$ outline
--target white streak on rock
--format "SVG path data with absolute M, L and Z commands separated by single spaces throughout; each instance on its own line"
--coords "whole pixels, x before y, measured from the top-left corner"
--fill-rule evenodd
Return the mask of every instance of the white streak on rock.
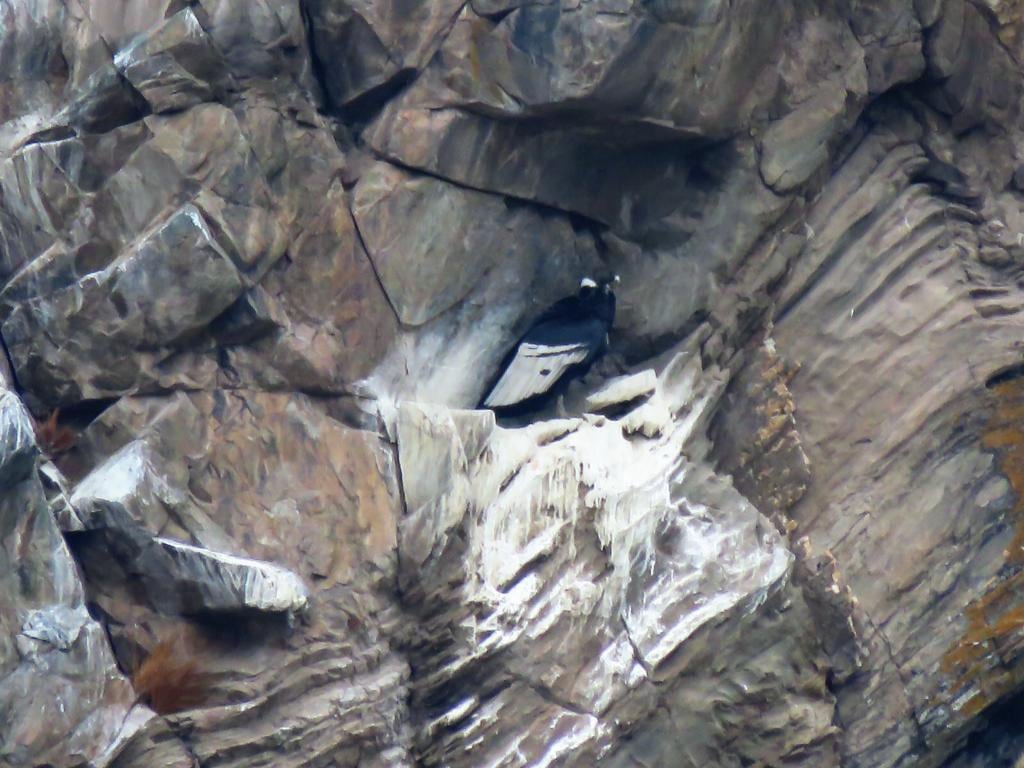
M 309 593 L 300 578 L 285 568 L 263 561 L 226 554 L 160 537 L 154 539 L 170 557 L 176 568 L 174 576 L 181 585 L 187 583 L 198 591 L 204 608 L 211 611 L 247 609 L 274 612 L 297 611 L 305 607 Z
M 619 377 L 612 379 L 597 391 L 587 396 L 586 401 L 588 408 L 595 410 L 602 410 L 614 405 L 624 404 L 653 393 L 657 384 L 657 378 L 654 370 L 647 369 L 638 373 Z

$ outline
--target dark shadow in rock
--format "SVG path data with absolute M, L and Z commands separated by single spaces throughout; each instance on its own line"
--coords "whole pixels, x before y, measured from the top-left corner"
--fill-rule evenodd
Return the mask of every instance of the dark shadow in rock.
M 1024 362 L 1006 368 L 990 376 L 986 382 L 986 388 L 992 389 L 1001 384 L 1020 378 L 1024 377 Z
M 405 69 L 397 73 L 386 82 L 366 92 L 344 105 L 331 105 L 344 122 L 359 128 L 369 123 L 386 105 L 390 101 L 396 97 L 417 78 L 418 71 L 414 69 Z
M 613 329 L 611 336 L 611 348 L 620 350 L 627 366 L 636 366 L 647 360 L 658 357 L 668 351 L 703 325 L 709 318 L 709 313 L 703 309 L 696 312 L 676 331 L 654 337 L 637 336 L 637 338 L 619 339 Z
M 1024 728 L 1020 727 L 1024 719 L 1024 691 L 990 708 L 983 727 L 968 738 L 965 746 L 957 753 L 943 764 L 943 768 L 1015 768 L 1021 764 L 1018 758 L 1024 756 Z
M 85 428 L 99 417 L 108 409 L 117 402 L 119 398 L 100 398 L 81 401 L 61 409 L 62 421 L 67 423 L 74 428 L 81 430 Z

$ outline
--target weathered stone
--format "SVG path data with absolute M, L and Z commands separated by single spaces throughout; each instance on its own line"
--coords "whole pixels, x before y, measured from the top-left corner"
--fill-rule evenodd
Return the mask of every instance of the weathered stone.
M 27 229 L 13 234 L 22 238 L 12 267 L 20 268 L 55 243 L 42 266 L 29 263 L 27 274 L 16 276 L 22 284 L 5 288 L 5 296 L 23 298 L 51 292 L 107 265 L 120 249 L 132 241 L 167 208 L 179 206 L 195 193 L 182 189 L 184 181 L 165 155 L 153 151 L 149 142 L 154 134 L 141 122 L 100 137 L 68 138 L 29 145 L 6 162 L 0 174 L 6 200 L 13 210 L 38 233 L 29 238 Z M 140 177 L 160 182 L 152 187 L 138 187 Z M 92 202 L 91 210 L 82 210 L 83 200 Z
M 783 119 L 771 125 L 763 135 L 761 147 L 761 172 L 766 184 L 777 193 L 789 192 L 800 186 L 810 178 L 811 174 L 824 164 L 830 156 L 829 140 L 834 140 L 845 116 L 846 93 L 828 90 L 804 105 Z
M 651 394 L 656 386 L 656 375 L 652 369 L 647 369 L 636 374 L 620 377 L 612 380 L 599 390 L 587 396 L 586 400 L 588 407 L 598 411 L 614 406 L 628 403 Z
M 79 0 L 76 4 L 102 37 L 114 49 L 119 48 L 130 39 L 156 27 L 167 17 L 175 13 L 178 0 L 127 0 L 114 6 L 101 0 Z
M 926 14 L 916 8 L 914 3 L 900 0 L 886 0 L 882 2 L 864 2 L 856 0 L 845 7 L 848 20 L 858 41 L 864 49 L 869 92 L 873 94 L 883 93 L 896 85 L 913 81 L 920 77 L 925 67 L 922 26 L 932 23 Z
M 484 0 L 396 3 L 355 0 L 0 0 L 0 325 L 4 378 L 40 417 L 60 404 L 60 442 L 41 434 L 42 458 L 15 395 L 0 396 L 0 723 L 0 764 L 62 766 L 383 766 L 512 764 L 972 768 L 1017 760 L 1022 670 L 1019 573 L 1021 306 L 1024 17 L 1016 0 L 778 0 Z M 558 401 L 519 417 L 471 410 L 511 346 L 541 312 L 591 278 L 621 275 L 609 352 Z M 180 631 L 205 688 L 200 706 L 155 718 L 119 676 Z
M 79 532 L 85 530 L 85 525 L 70 502 L 70 493 L 66 480 L 61 472 L 52 462 L 48 461 L 39 467 L 39 475 L 48 501 L 51 514 L 61 532 L 66 533 Z
M 271 196 L 231 111 L 216 105 L 201 105 L 182 115 L 149 119 L 141 131 L 126 129 L 120 137 L 130 145 L 119 153 L 105 142 L 80 140 L 32 145 L 10 160 L 10 175 L 0 180 L 6 199 L 24 204 L 22 216 L 47 232 L 46 239 L 24 245 L 18 261 L 29 262 L 3 292 L 7 327 L 5 338 L 18 374 L 38 397 L 56 404 L 160 386 L 179 375 L 182 381 L 210 380 L 215 372 L 211 361 L 193 360 L 180 373 L 165 364 L 176 348 L 196 337 L 247 288 L 253 285 L 285 250 L 284 232 L 274 213 Z M 61 185 L 40 195 L 33 180 L 46 166 Z M 49 250 L 33 262 L 31 253 L 49 245 Z M 138 188 L 139 177 L 150 180 L 144 189 Z M 58 201 L 66 212 L 53 214 Z
M 139 581 L 148 604 L 165 614 L 189 614 L 230 610 L 294 610 L 305 599 L 301 580 L 272 565 L 170 541 L 157 535 L 171 533 L 214 546 L 230 546 L 230 540 L 192 501 L 181 486 L 183 479 L 163 473 L 158 450 L 138 439 L 118 450 L 77 485 L 69 501 L 84 530 L 100 532 L 106 545 L 96 558 L 115 559 L 125 574 Z M 290 597 L 274 597 L 282 588 Z
M 86 612 L 80 576 L 47 507 L 42 487 L 34 470 L 35 448 L 30 417 L 13 393 L 5 391 L 0 398 L 0 422 L 3 434 L 0 480 L 4 488 L 0 505 L 0 718 L 4 724 L 0 761 L 8 766 L 49 764 L 60 768 L 102 761 L 102 755 L 131 732 L 122 730 L 133 699 L 131 689 L 117 668 L 102 627 Z
M 685 177 L 692 164 L 676 146 L 627 146 L 610 153 L 608 139 L 557 125 L 545 131 L 527 123 L 503 122 L 452 109 L 402 109 L 402 97 L 387 108 L 368 129 L 367 140 L 388 159 L 465 185 L 534 201 L 579 213 L 620 230 L 641 235 L 655 228 L 680 208 L 689 190 L 672 182 Z
M 974 605 L 984 605 L 1009 586 L 999 552 L 1012 559 L 1013 474 L 999 457 L 1011 455 L 1016 441 L 1003 425 L 1015 407 L 1014 382 L 987 391 L 985 382 L 1018 357 L 1011 318 L 1020 312 L 1024 295 L 1007 284 L 1000 268 L 968 268 L 977 250 L 976 214 L 909 182 L 924 160 L 921 149 L 881 130 L 865 139 L 833 179 L 807 218 L 814 234 L 780 306 L 774 333 L 781 354 L 800 367 L 789 385 L 798 408 L 803 447 L 810 459 L 814 479 L 792 515 L 816 552 L 831 550 L 873 635 L 867 669 L 837 693 L 842 720 L 848 725 L 845 748 L 849 765 L 896 765 L 908 754 L 948 754 L 975 713 L 1016 674 L 1017 656 L 1004 653 L 998 684 L 990 683 L 985 664 L 972 665 L 976 644 L 999 632 L 995 617 L 973 625 Z M 828 323 L 808 326 L 808 319 L 828 316 Z M 987 339 L 984 353 L 974 347 L 978 338 Z M 965 358 L 949 354 L 952 349 L 965 349 Z M 886 704 L 866 706 L 870 697 Z
M 236 380 L 257 382 L 260 387 L 334 393 L 361 391 L 360 384 L 387 353 L 399 326 L 359 237 L 348 206 L 348 196 L 339 181 L 334 183 L 321 202 L 320 211 L 289 250 L 290 258 L 269 273 L 261 284 L 289 320 L 280 330 L 245 346 L 231 347 L 225 352 Z
M 499 212 L 498 224 L 512 236 L 495 256 L 485 279 L 479 280 L 457 306 L 419 327 L 403 330 L 396 344 L 367 381 L 367 390 L 384 399 L 409 399 L 465 407 L 474 406 L 492 383 L 487 379 L 532 321 L 555 302 L 577 291 L 581 276 L 596 274 L 603 269 L 593 236 L 575 231 L 567 220 L 531 206 L 513 206 Z M 474 216 L 477 210 L 493 211 L 493 197 L 455 194 L 451 198 L 459 204 L 456 215 Z M 460 248 L 451 258 L 455 274 L 444 276 L 449 285 L 463 281 L 456 273 L 476 268 L 462 265 L 488 257 Z M 430 233 L 430 221 L 418 220 L 418 226 Z M 483 375 L 466 377 L 465 370 L 483 370 Z
M 692 346 L 665 360 L 655 393 L 670 414 L 690 413 L 652 440 L 629 440 L 614 420 L 543 422 L 519 430 L 495 429 L 488 414 L 449 412 L 445 408 L 405 404 L 396 415 L 395 432 L 409 511 L 401 526 L 401 586 L 424 620 L 445 616 L 446 641 L 439 646 L 428 631 L 411 630 L 414 705 L 443 713 L 419 735 L 426 764 L 469 765 L 510 760 L 513 749 L 524 764 L 562 753 L 600 765 L 659 764 L 683 756 L 686 765 L 708 765 L 737 743 L 728 723 L 712 727 L 699 715 L 688 725 L 685 705 L 674 710 L 672 731 L 658 725 L 657 702 L 699 695 L 726 708 L 748 706 L 724 669 L 709 670 L 701 659 L 726 640 L 743 645 L 745 619 L 786 587 L 791 556 L 754 509 L 724 502 L 739 495 L 702 463 L 703 430 L 721 387 L 714 372 L 701 372 Z M 777 754 L 805 754 L 809 765 L 836 765 L 831 733 L 831 705 L 822 679 L 798 683 L 773 679 L 774 662 L 753 652 L 745 666 L 748 683 L 785 699 L 807 684 L 819 691 L 806 714 L 777 745 Z M 485 700 L 473 695 L 503 679 L 514 682 Z M 754 635 L 787 631 L 773 618 Z M 457 584 L 465 596 L 452 603 L 444 585 Z M 728 550 L 693 546 L 711 541 L 730 542 Z M 628 480 L 616 472 L 618 465 L 634 468 Z M 629 743 L 617 743 L 616 732 L 631 732 Z M 583 651 L 597 637 L 600 654 Z M 789 620 L 809 621 L 802 607 Z M 812 644 L 799 653 L 816 655 Z
M 234 556 L 158 537 L 155 541 L 173 564 L 172 577 L 178 584 L 191 586 L 191 603 L 184 606 L 181 613 L 210 612 L 234 612 L 247 610 L 292 613 L 302 610 L 307 604 L 308 590 L 294 574 L 273 564 Z
M 784 25 L 795 20 L 790 6 L 780 3 L 762 13 L 759 25 L 734 24 L 724 15 L 715 23 L 687 25 L 671 18 L 659 19 L 658 9 L 631 2 L 618 3 L 618 12 L 608 12 L 601 2 L 588 1 L 547 5 L 522 4 L 496 23 L 480 18 L 467 6 L 430 67 L 402 100 L 439 106 L 438 102 L 475 104 L 505 115 L 540 115 L 562 108 L 601 114 L 602 118 L 661 124 L 685 136 L 697 134 L 721 137 L 746 120 L 759 100 L 771 94 L 770 80 L 758 83 Z M 739 15 L 750 12 L 752 6 L 742 5 L 734 10 Z M 680 78 L 680 72 L 694 73 Z
M 394 555 L 394 488 L 389 470 L 390 454 L 373 434 L 345 427 L 319 412 L 312 400 L 296 395 L 268 395 L 234 396 L 225 394 L 199 396 L 194 402 L 203 414 L 218 412 L 221 425 L 204 459 L 191 469 L 189 488 L 211 519 L 238 541 L 252 541 L 251 556 L 269 560 L 277 552 L 285 565 L 307 580 L 316 578 L 322 587 L 341 581 L 368 578 L 359 571 L 368 562 L 383 568 Z M 257 452 L 239 452 L 239 446 L 261 434 L 271 435 L 282 454 L 269 458 Z M 258 489 L 249 482 L 250 477 L 260 477 Z M 273 488 L 274 502 L 266 507 L 265 503 Z M 249 511 L 245 516 L 236 514 L 240 507 Z M 316 493 L 306 494 L 305 488 L 317 488 Z M 333 532 L 324 536 L 325 527 Z
M 274 758 L 282 765 L 303 765 L 311 749 L 349 765 L 355 753 L 377 749 L 392 756 L 394 765 L 405 765 L 401 718 L 407 673 L 405 662 L 389 648 L 389 637 L 396 631 L 401 616 L 382 589 L 394 580 L 397 498 L 390 449 L 375 435 L 341 425 L 323 412 L 322 403 L 304 396 L 224 392 L 121 400 L 85 431 L 83 453 L 88 462 L 101 462 L 75 489 L 75 503 L 94 512 L 90 524 L 107 520 L 120 526 L 128 511 L 144 544 L 138 560 L 94 538 L 75 538 L 75 551 L 89 577 L 90 598 L 116 621 L 109 627 L 123 663 L 134 647 L 167 633 L 167 616 L 198 609 L 192 628 L 207 641 L 198 663 L 218 680 L 201 708 L 173 716 L 172 736 L 147 729 L 128 745 L 121 766 L 150 753 L 178 755 L 177 742 L 202 759 L 243 766 L 253 754 L 274 748 L 280 727 L 297 728 L 297 745 Z M 146 595 L 166 598 L 158 615 L 120 570 L 126 568 L 146 584 Z M 299 609 L 308 598 L 308 608 L 291 624 L 261 614 Z M 234 617 L 227 626 L 217 616 Z
M 287 327 L 288 321 L 281 304 L 258 284 L 245 293 L 217 318 L 211 329 L 218 343 L 224 347 L 248 343 L 263 337 L 277 329 Z
M 31 144 L 0 164 L 0 192 L 3 196 L 6 221 L 0 220 L 0 225 L 4 225 L 5 263 L 5 280 L 56 242 L 71 226 L 71 217 L 79 211 L 80 194 L 44 144 Z
M 20 380 L 54 404 L 130 391 L 156 375 L 144 369 L 146 356 L 155 364 L 166 354 L 136 356 L 137 352 L 174 346 L 194 335 L 231 304 L 246 286 L 229 253 L 216 238 L 202 212 L 195 205 L 186 205 L 109 267 L 52 296 L 34 299 L 16 307 L 3 325 L 3 332 Z M 96 340 L 103 339 L 102 356 Z
M 147 530 L 153 535 L 166 530 L 170 517 L 179 513 L 175 508 L 186 503 L 186 497 L 158 467 L 159 455 L 143 441 L 133 441 L 124 446 L 77 484 L 70 500 L 87 529 L 124 529 L 127 536 L 139 528 L 143 539 Z
M 190 8 L 186 8 L 173 16 L 151 32 L 138 38 L 116 54 L 115 64 L 122 75 L 145 99 L 154 112 L 171 112 L 222 97 L 227 84 L 225 63 Z
M 439 2 L 412 1 L 395 3 L 380 3 L 369 0 L 312 0 L 305 5 L 311 19 L 313 51 L 324 74 L 328 96 L 336 107 L 345 108 L 358 99 L 387 86 L 398 77 L 425 65 L 466 0 L 443 0 Z
M 769 336 L 752 350 L 725 397 L 729 407 L 722 408 L 713 427 L 714 454 L 724 462 L 738 489 L 782 529 L 790 528 L 788 513 L 803 496 L 812 477 L 811 465 L 803 449 L 795 415 L 796 405 L 788 383 L 797 370 L 787 368 L 779 354 L 774 339 Z
M 282 225 L 286 228 L 289 240 L 295 240 L 318 215 L 329 195 L 331 186 L 345 172 L 347 160 L 324 118 L 309 101 L 290 91 L 275 87 L 272 83 L 246 89 L 233 109 L 273 195 Z
M 177 737 L 163 718 L 152 718 L 142 727 L 113 754 L 110 768 L 134 768 L 138 766 L 160 766 L 164 768 L 195 768 L 195 758 L 183 741 Z
M 353 210 L 359 233 L 398 317 L 404 325 L 421 326 L 464 300 L 500 262 L 513 262 L 525 267 L 535 260 L 534 254 L 547 249 L 546 257 L 552 258 L 552 238 L 544 238 L 553 229 L 568 241 L 564 244 L 571 249 L 573 238 L 567 227 L 546 225 L 534 211 L 506 203 L 502 198 L 465 189 L 428 177 L 414 176 L 380 162 L 363 175 L 354 193 Z
M 421 325 L 458 303 L 503 255 L 499 251 L 505 228 L 495 226 L 496 221 L 510 216 L 501 198 L 461 189 L 429 177 L 413 177 L 388 164 L 379 163 L 361 178 L 354 194 L 353 212 L 360 234 L 391 303 L 404 325 Z
M 942 15 L 927 36 L 925 49 L 929 73 L 941 82 L 933 89 L 930 101 L 940 110 L 951 116 L 955 130 L 964 131 L 985 121 L 1012 122 L 1018 119 L 1022 89 L 1018 68 L 1001 45 L 994 44 L 988 23 L 974 4 L 963 0 L 947 0 Z
M 35 439 L 30 416 L 16 395 L 11 390 L 3 389 L 0 393 L 0 488 L 13 487 L 24 481 L 33 473 L 39 452 Z
M 146 103 L 143 99 L 111 64 L 107 63 L 83 83 L 72 102 L 55 117 L 56 128 L 45 131 L 40 135 L 33 136 L 32 139 L 49 138 L 52 132 L 62 137 L 72 133 L 72 129 L 88 132 L 102 133 L 138 120 L 144 115 Z
M 307 94 L 312 90 L 311 57 L 303 20 L 303 13 L 299 0 L 254 0 L 242 4 L 229 0 L 199 0 L 191 4 L 211 38 L 215 47 L 224 57 L 234 78 L 258 87 L 270 80 Z
M 621 283 L 616 286 L 617 306 L 615 329 L 629 355 L 637 360 L 656 352 L 664 339 L 679 333 L 709 308 L 718 306 L 722 319 L 731 310 L 732 300 L 720 290 L 714 275 L 721 271 L 737 274 L 735 291 L 743 294 L 742 302 L 748 302 L 750 294 L 780 278 L 786 272 L 786 260 L 767 257 L 757 262 L 752 275 L 746 275 L 741 265 L 790 204 L 790 200 L 771 191 L 760 178 L 756 148 L 749 142 L 725 145 L 702 156 L 702 163 L 691 171 L 708 185 L 700 191 L 690 189 L 691 205 L 674 212 L 658 229 L 657 247 L 646 248 L 619 236 L 605 234 L 602 238 Z
M 496 24 L 477 18 L 468 7 L 422 78 L 388 106 L 369 130 L 368 141 L 387 157 L 467 185 L 531 199 L 584 214 L 635 236 L 649 236 L 652 225 L 685 208 L 688 189 L 681 183 L 692 167 L 678 147 L 665 143 L 731 136 L 743 126 L 764 123 L 766 112 L 793 113 L 812 96 L 837 92 L 842 107 L 845 94 L 854 115 L 868 91 L 863 53 L 843 20 L 776 3 L 756 24 L 733 24 L 730 16 L 692 26 L 639 13 L 604 13 L 599 2 L 517 8 Z M 818 131 L 834 139 L 846 122 L 818 121 Z M 537 122 L 500 122 L 480 115 L 536 117 Z M 783 30 L 792 29 L 793 42 L 782 43 Z M 806 164 L 817 165 L 826 157 L 819 153 Z M 568 115 L 564 121 L 553 120 L 563 109 Z M 735 8 L 738 17 L 754 10 Z
M 148 118 L 147 124 L 153 132 L 152 148 L 173 162 L 175 170 L 180 173 L 186 191 L 199 187 L 195 202 L 233 245 L 238 264 L 255 281 L 283 254 L 286 244 L 269 189 L 261 177 L 259 167 L 235 117 L 229 110 L 218 105 L 202 105 L 181 115 Z
M 62 52 L 60 29 L 66 11 L 65 4 L 59 0 L 35 0 L 34 2 L 4 3 L 4 34 L 0 39 L 0 156 L 5 156 L 27 136 L 45 126 L 52 115 L 59 107 L 59 79 L 62 73 L 67 71 L 67 59 Z
M 1014 0 L 984 0 L 978 5 L 990 12 L 990 18 L 994 19 L 998 40 L 1017 61 L 1021 61 L 1021 54 L 1024 50 L 1024 16 L 1018 3 Z

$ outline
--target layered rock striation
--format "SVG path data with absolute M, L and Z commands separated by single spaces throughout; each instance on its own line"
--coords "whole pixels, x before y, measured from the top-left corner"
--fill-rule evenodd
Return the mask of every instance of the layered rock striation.
M 360 0 L 0 0 L 0 766 L 195 766 L 750 766 L 924 768 L 1012 765 L 1024 751 L 1015 723 L 1023 692 L 1024 329 L 1024 20 L 1019 3 L 982 0 L 848 1 L 484 0 L 389 3 Z M 473 409 L 509 348 L 544 310 L 589 276 L 618 274 L 618 313 L 608 355 L 557 402 L 522 418 Z

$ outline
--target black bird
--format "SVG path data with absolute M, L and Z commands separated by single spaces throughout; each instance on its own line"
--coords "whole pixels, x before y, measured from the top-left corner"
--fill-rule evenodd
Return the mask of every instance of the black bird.
M 547 310 L 525 334 L 505 359 L 500 377 L 480 404 L 482 408 L 505 409 L 531 404 L 550 391 L 558 381 L 583 374 L 606 349 L 608 333 L 613 324 L 615 312 L 615 297 L 609 282 L 599 286 L 593 279 L 586 278 L 581 281 L 578 295 L 562 299 Z

